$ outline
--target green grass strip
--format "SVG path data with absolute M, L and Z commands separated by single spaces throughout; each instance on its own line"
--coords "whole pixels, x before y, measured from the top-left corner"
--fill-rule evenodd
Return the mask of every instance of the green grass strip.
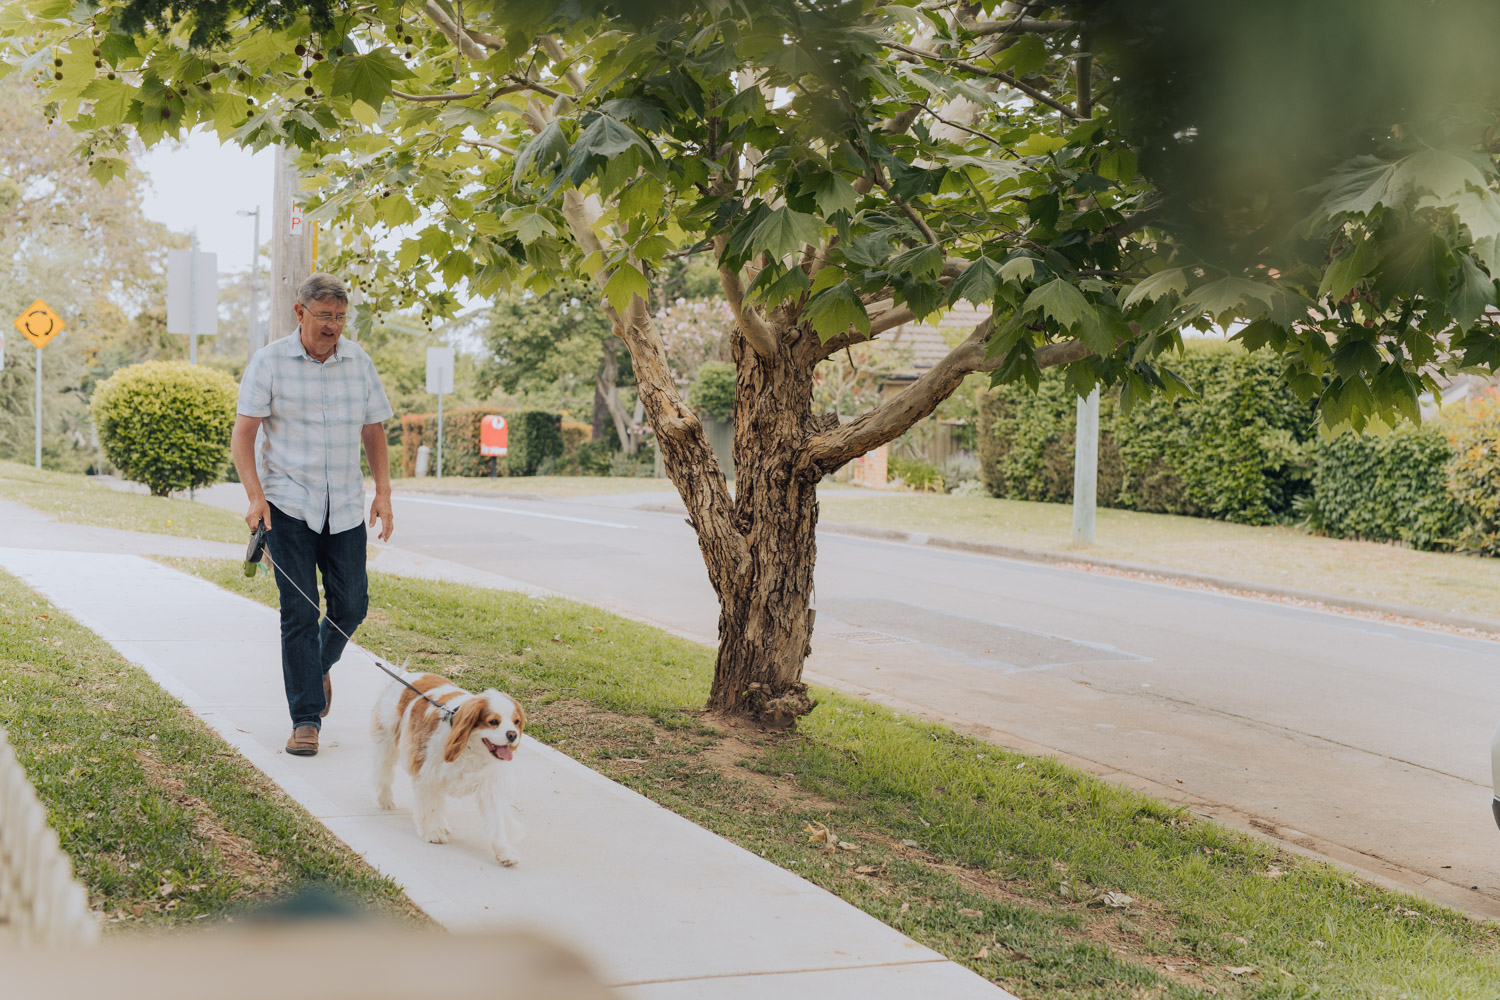
M 701 713 L 712 671 L 711 649 L 579 603 L 373 573 L 371 615 L 356 638 L 398 661 L 443 673 L 473 689 L 492 685 L 519 695 L 527 704 L 530 733 L 667 807 L 830 890 L 878 918 L 1026 998 L 1360 998 L 1435 997 L 1491 1000 L 1500 995 L 1497 929 L 1449 910 L 1367 884 L 1329 865 L 1307 861 L 1143 795 L 1114 787 L 1050 760 L 1027 757 L 832 692 L 818 691 L 820 706 L 790 735 L 727 728 Z M 235 592 L 276 605 L 275 584 L 264 574 L 246 580 L 234 562 L 168 560 Z M 347 660 L 339 669 L 375 669 Z
M 185 499 L 159 497 L 122 491 L 75 475 L 52 472 L 10 462 L 0 462 L 0 498 L 23 504 L 52 515 L 64 522 L 182 537 L 243 544 L 249 535 L 242 518 L 230 511 Z
M 0 572 L 0 722 L 90 896 L 91 905 L 105 916 L 107 931 L 126 926 L 167 927 L 246 912 L 306 892 L 330 894 L 350 904 L 405 919 L 426 921 L 395 885 L 378 874 L 191 713 L 101 639 L 9 575 Z

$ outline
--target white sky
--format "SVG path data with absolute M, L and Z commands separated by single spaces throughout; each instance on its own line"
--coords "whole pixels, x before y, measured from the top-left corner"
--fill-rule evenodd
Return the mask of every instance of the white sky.
M 255 219 L 236 215 L 236 211 L 261 209 L 260 238 L 263 247 L 270 241 L 275 149 L 268 148 L 253 155 L 232 145 L 221 145 L 212 133 L 195 132 L 183 143 L 163 143 L 139 156 L 138 162 L 151 180 L 142 208 L 146 216 L 184 234 L 197 232 L 201 250 L 216 253 L 219 273 L 247 272 L 251 263 Z

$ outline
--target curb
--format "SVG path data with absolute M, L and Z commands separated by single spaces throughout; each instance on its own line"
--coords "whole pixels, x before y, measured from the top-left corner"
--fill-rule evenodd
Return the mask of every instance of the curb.
M 820 522 L 818 528 L 835 534 L 930 547 L 1057 566 L 1081 566 L 1157 578 L 1169 582 L 1200 585 L 1249 595 L 1312 603 L 1344 610 L 1385 615 L 1500 636 L 1500 620 L 1446 613 L 1432 609 L 1375 601 L 1144 564 L 1135 564 L 1082 555 L 847 523 Z M 643 504 L 632 509 L 647 512 L 687 515 L 684 507 L 670 504 Z

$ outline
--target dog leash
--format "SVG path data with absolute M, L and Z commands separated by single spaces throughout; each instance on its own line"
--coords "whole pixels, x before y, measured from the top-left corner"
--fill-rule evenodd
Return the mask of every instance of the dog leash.
M 363 652 L 380 669 L 393 679 L 436 708 L 446 721 L 451 724 L 456 712 L 433 699 L 407 681 L 379 658 L 355 643 L 355 648 Z M 259 563 L 263 556 L 274 571 L 278 570 L 264 540 L 267 530 L 263 520 L 258 523 L 250 541 L 245 561 L 247 576 L 253 576 L 255 564 Z M 323 612 L 319 604 L 303 591 L 289 573 L 285 579 L 324 619 L 332 627 L 349 642 L 353 643 L 352 637 L 346 633 Z M 410 662 L 409 655 L 402 671 Z

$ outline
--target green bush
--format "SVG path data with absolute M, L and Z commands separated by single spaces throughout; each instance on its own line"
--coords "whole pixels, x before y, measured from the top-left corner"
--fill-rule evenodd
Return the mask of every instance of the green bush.
M 123 367 L 95 388 L 89 407 L 106 456 L 125 478 L 145 484 L 155 496 L 213 483 L 221 477 L 230 459 L 230 439 L 236 416 L 237 387 L 233 378 L 221 371 L 174 361 L 151 361 Z
M 1447 490 L 1447 467 L 1453 452 L 1444 432 L 1435 426 L 1403 424 L 1388 430 L 1380 428 L 1361 434 L 1346 431 L 1323 439 L 1317 446 L 1312 498 L 1304 507 L 1307 527 L 1335 537 L 1350 537 L 1380 541 L 1401 541 L 1420 549 L 1451 546 L 1461 527 L 1461 517 Z
M 557 414 L 531 410 L 518 412 L 511 419 L 507 461 L 511 475 L 524 476 L 534 475 L 544 459 L 560 457 L 564 451 L 564 440 L 560 426 L 561 418 Z
M 1165 363 L 1200 393 L 1197 397 L 1138 401 L 1128 414 L 1119 413 L 1118 390 L 1101 393 L 1097 499 L 1101 506 L 1219 518 L 1253 525 L 1289 520 L 1295 499 L 1310 488 L 1309 442 L 1315 430 L 1310 406 L 1298 400 L 1280 377 L 1280 362 L 1268 353 L 1249 353 L 1233 344 L 1201 344 Z M 981 397 L 979 439 L 981 478 L 993 496 L 1057 502 L 1071 501 L 1077 397 L 1068 389 L 1061 372 L 1048 371 L 1035 394 L 1024 385 L 1004 385 Z
M 480 454 L 480 422 L 485 415 L 500 414 L 507 418 L 507 455 L 497 461 L 496 470 L 499 475 L 532 476 L 544 458 L 563 454 L 563 442 L 559 415 L 540 411 L 507 412 L 496 408 L 468 407 L 445 412 L 443 418 L 443 475 L 464 476 L 487 476 L 490 469 L 490 459 Z M 414 477 L 418 447 L 426 444 L 432 451 L 429 475 L 436 473 L 437 415 L 430 412 L 402 416 L 402 453 L 403 475 Z
M 1490 394 L 1464 405 L 1443 423 L 1449 437 L 1452 455 L 1446 470 L 1446 485 L 1459 519 L 1457 546 L 1487 556 L 1500 556 L 1500 397 Z
M 709 361 L 701 366 L 688 392 L 688 405 L 702 416 L 719 421 L 729 421 L 734 410 L 736 371 L 734 365 L 725 362 Z
M 944 492 L 944 478 L 942 472 L 935 466 L 923 460 L 895 457 L 888 458 L 887 470 L 890 478 L 899 479 L 909 488 L 923 492 Z

